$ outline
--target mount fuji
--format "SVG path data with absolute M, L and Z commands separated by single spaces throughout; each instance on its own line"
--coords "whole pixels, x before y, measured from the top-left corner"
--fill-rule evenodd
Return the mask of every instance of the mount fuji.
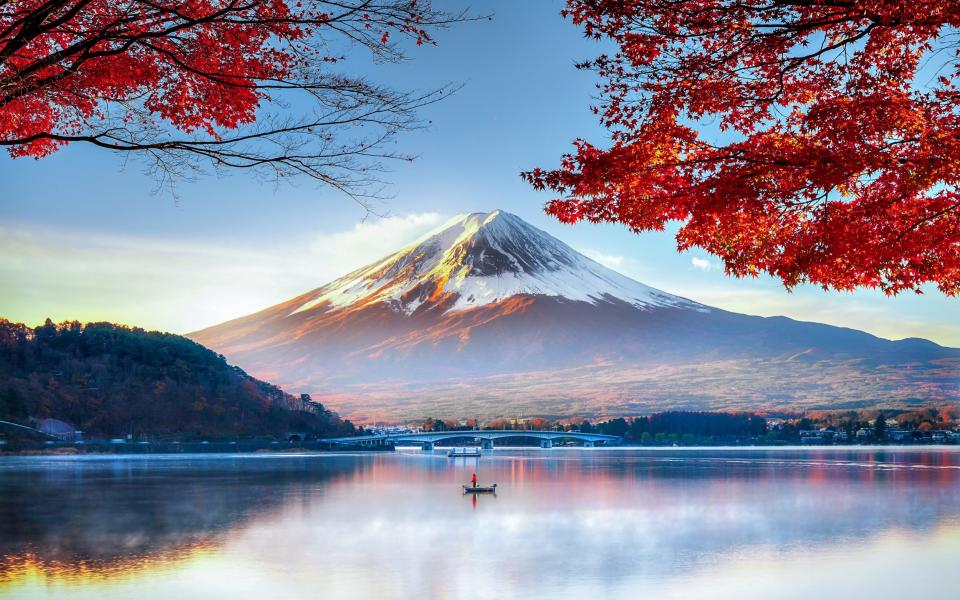
M 727 312 L 644 285 L 597 263 L 512 214 L 498 211 L 457 216 L 394 254 L 318 288 L 257 313 L 189 334 L 191 338 L 220 352 L 255 376 L 312 394 L 354 419 L 399 421 L 427 417 L 500 417 L 504 416 L 601 417 L 638 414 L 665 409 L 786 410 L 948 403 L 960 401 L 960 351 L 920 339 L 887 340 L 856 330 L 776 317 L 766 318 Z

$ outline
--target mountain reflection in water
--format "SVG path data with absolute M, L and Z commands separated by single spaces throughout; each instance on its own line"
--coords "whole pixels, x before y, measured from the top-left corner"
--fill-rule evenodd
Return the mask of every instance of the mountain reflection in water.
M 832 593 L 883 598 L 922 592 L 927 598 L 953 598 L 960 575 L 960 451 L 939 449 L 665 450 L 623 449 L 496 450 L 480 459 L 454 459 L 413 451 L 394 454 L 0 458 L 0 598 L 202 598 L 290 598 L 308 595 L 325 598 L 597 597 L 634 598 L 646 593 L 666 597 L 801 597 L 829 584 Z M 498 496 L 464 497 L 458 488 L 476 470 L 482 482 L 498 482 Z M 912 577 L 890 575 L 892 567 Z

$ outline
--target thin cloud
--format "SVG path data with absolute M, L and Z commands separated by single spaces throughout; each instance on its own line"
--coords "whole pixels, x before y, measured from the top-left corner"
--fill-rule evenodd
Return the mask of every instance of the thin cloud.
M 619 270 L 623 268 L 626 260 L 625 256 L 607 254 L 592 248 L 580 249 L 581 253 L 604 266 L 615 270 Z
M 65 229 L 0 226 L 0 281 L 6 282 L 0 300 L 0 316 L 32 324 L 47 319 L 107 320 L 178 332 L 187 332 L 254 312 L 319 286 L 389 254 L 445 220 L 440 213 L 416 213 L 360 223 L 347 230 L 277 242 L 264 241 L 214 244 L 173 239 L 110 235 Z
M 358 223 L 348 230 L 318 237 L 311 245 L 312 252 L 323 254 L 335 252 L 343 264 L 353 264 L 355 269 L 389 254 L 404 246 L 420 235 L 443 222 L 446 218 L 439 213 L 429 212 L 394 216 Z
M 313 236 L 228 243 L 190 242 L 182 239 L 112 235 L 77 230 L 8 225 L 0 226 L 0 316 L 34 325 L 45 318 L 113 321 L 176 332 L 186 332 L 252 313 L 320 286 L 355 269 L 386 256 L 445 221 L 445 215 L 429 212 L 402 215 L 360 223 L 347 229 Z M 605 266 L 664 290 L 723 309 L 766 316 L 778 315 L 863 329 L 887 338 L 923 337 L 952 346 L 960 346 L 960 325 L 951 317 L 955 300 L 938 297 L 935 289 L 920 298 L 905 294 L 892 299 L 869 291 L 841 295 L 803 287 L 787 295 L 778 282 L 722 278 L 706 286 L 702 278 L 636 259 L 587 249 L 582 252 Z
M 696 257 L 692 257 L 691 262 L 692 266 L 700 271 L 707 272 L 719 269 L 719 265 L 716 263 L 707 259 Z

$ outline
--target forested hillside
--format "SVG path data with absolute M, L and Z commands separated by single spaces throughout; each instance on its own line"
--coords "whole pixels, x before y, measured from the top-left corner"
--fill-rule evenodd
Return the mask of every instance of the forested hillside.
M 24 423 L 30 418 L 56 418 L 74 425 L 88 436 L 143 435 L 158 436 L 215 437 L 281 434 L 292 431 L 319 434 L 350 434 L 354 426 L 306 396 L 295 397 L 228 364 L 222 356 L 182 336 L 105 323 L 48 322 L 34 328 L 0 319 L 0 419 Z

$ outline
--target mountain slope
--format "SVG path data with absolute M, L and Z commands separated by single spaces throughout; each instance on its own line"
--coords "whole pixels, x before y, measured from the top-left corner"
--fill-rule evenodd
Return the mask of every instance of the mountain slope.
M 129 328 L 108 323 L 48 323 L 32 329 L 0 318 L 0 419 L 26 423 L 28 417 L 63 419 L 91 436 L 116 436 L 121 434 L 176 435 L 215 437 L 242 435 L 280 435 L 289 430 L 324 434 L 346 434 L 353 430 L 353 426 L 310 399 L 297 398 L 226 363 L 223 357 L 181 336 Z
M 924 340 L 887 341 L 860 331 L 786 319 L 745 316 L 713 308 L 652 288 L 606 268 L 511 214 L 498 211 L 458 216 L 394 254 L 325 285 L 263 311 L 191 334 L 192 338 L 219 351 L 264 378 L 322 395 L 353 416 L 375 418 L 414 418 L 444 410 L 443 416 L 502 416 L 516 413 L 589 416 L 631 413 L 645 397 L 657 410 L 677 406 L 708 409 L 771 374 L 780 384 L 745 394 L 752 406 L 822 405 L 851 400 L 882 404 L 956 400 L 959 353 Z M 643 374 L 689 371 L 689 379 L 673 377 L 669 386 Z M 816 374 L 833 368 L 846 374 L 816 384 Z

